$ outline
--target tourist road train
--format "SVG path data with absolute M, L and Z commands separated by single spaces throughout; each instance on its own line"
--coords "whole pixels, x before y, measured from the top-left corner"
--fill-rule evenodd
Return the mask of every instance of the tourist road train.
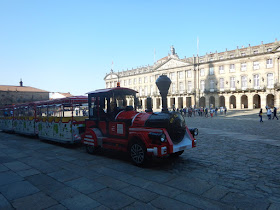
M 102 148 L 128 152 L 133 163 L 139 166 L 144 165 L 150 157 L 179 156 L 187 149 L 196 147 L 196 141 L 195 136 L 198 135 L 198 128 L 189 129 L 185 124 L 185 119 L 180 113 L 173 111 L 168 111 L 166 98 L 171 81 L 167 76 L 163 75 L 157 79 L 156 83 L 162 97 L 162 112 L 153 112 L 150 98 L 147 99 L 147 110 L 144 112 L 137 112 L 138 101 L 136 97 L 136 91 L 128 88 L 119 87 L 98 90 L 88 93 L 88 96 L 78 96 L 52 100 L 13 105 L 0 108 L 0 129 L 3 131 L 21 134 L 38 136 L 38 138 L 65 143 L 73 144 L 82 142 L 86 147 L 87 152 L 93 154 L 102 149 Z

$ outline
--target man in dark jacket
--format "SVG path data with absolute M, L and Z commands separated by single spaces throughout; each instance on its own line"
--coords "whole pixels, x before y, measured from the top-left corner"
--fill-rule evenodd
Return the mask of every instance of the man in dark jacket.
M 273 114 L 273 118 L 271 119 L 277 118 L 278 121 L 277 113 L 277 109 L 278 108 L 274 107 Z

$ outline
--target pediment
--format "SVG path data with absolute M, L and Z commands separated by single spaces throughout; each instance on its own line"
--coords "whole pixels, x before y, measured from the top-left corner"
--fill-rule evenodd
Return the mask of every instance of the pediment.
M 115 73 L 109 73 L 111 74 L 107 74 L 104 79 L 104 80 L 117 79 L 118 77 L 119 76 Z
M 157 68 L 157 70 L 161 70 L 173 68 L 185 66 L 190 64 L 188 63 L 186 63 L 178 60 L 172 59 L 171 59 L 167 61 L 163 64 Z

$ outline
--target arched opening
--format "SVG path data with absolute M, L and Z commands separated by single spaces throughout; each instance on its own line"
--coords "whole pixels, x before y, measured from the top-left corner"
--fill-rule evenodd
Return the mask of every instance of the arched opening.
M 161 102 L 159 97 L 158 99 L 157 97 L 156 102 L 156 109 L 160 109 L 160 107 L 161 103 L 159 102 Z
M 147 99 L 143 99 L 144 101 L 144 107 L 143 107 L 146 111 L 147 107 Z
M 256 93 L 253 97 L 253 108 L 260 108 L 261 106 L 261 97 L 257 94 Z
M 209 108 L 215 108 L 215 97 L 214 96 L 210 96 L 209 101 Z
M 233 94 L 230 98 L 230 107 L 231 109 L 235 109 L 236 107 L 236 98 Z
M 241 108 L 244 109 L 244 108 L 248 108 L 248 97 L 246 95 L 242 95 L 241 98 Z
M 175 98 L 170 98 L 170 105 L 173 109 L 173 107 L 177 108 L 177 105 L 175 103 Z
M 205 101 L 205 97 L 201 97 L 199 100 L 199 106 L 201 107 L 205 107 L 206 106 Z
M 186 97 L 186 107 L 191 107 L 192 105 L 191 101 L 191 97 Z
M 219 99 L 219 107 L 225 107 L 225 97 L 224 96 L 220 96 Z
M 266 98 L 266 102 L 267 106 L 271 108 L 274 107 L 274 95 L 272 94 L 268 94 Z
M 183 108 L 183 97 L 179 97 L 178 100 L 178 108 L 181 108 L 179 109 Z

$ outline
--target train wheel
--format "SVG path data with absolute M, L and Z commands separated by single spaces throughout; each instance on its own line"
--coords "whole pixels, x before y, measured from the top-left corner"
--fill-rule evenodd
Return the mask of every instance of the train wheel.
M 182 154 L 183 154 L 184 150 L 183 150 L 181 151 L 180 151 L 170 154 L 170 157 L 175 157 L 173 158 L 178 157 Z
M 95 154 L 97 152 L 97 148 L 95 148 L 95 147 L 90 145 L 86 145 L 86 151 L 90 154 Z
M 131 160 L 134 164 L 138 166 L 144 166 L 147 160 L 147 156 L 146 154 L 147 150 L 145 146 L 141 141 L 137 140 L 138 141 L 133 141 L 131 145 L 129 150 L 130 152 L 130 156 Z

